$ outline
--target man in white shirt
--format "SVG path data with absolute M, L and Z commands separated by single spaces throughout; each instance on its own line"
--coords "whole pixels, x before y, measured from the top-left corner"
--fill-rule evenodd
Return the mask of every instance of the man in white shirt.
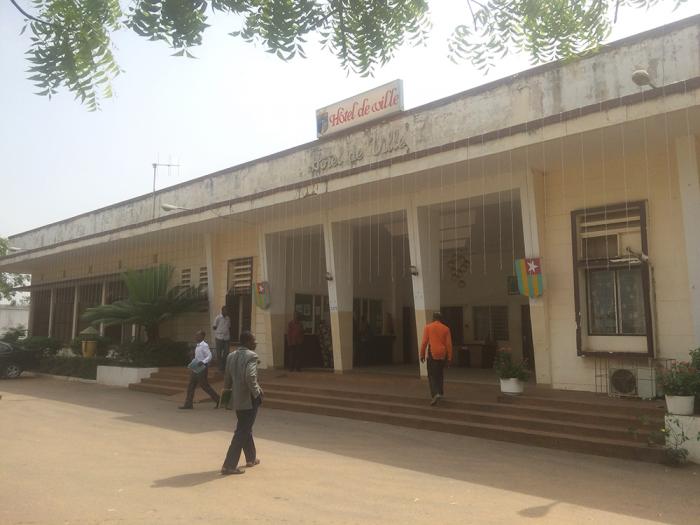
M 195 351 L 194 361 L 203 364 L 204 368 L 200 372 L 191 371 L 190 380 L 184 405 L 179 407 L 181 409 L 192 409 L 194 394 L 196 388 L 199 384 L 205 392 L 214 400 L 216 408 L 219 401 L 219 396 L 208 382 L 208 366 L 212 359 L 212 354 L 208 345 L 204 340 L 205 336 L 204 331 L 200 330 L 195 335 L 196 346 Z
M 225 368 L 227 355 L 228 357 L 230 342 L 230 329 L 231 323 L 226 306 L 221 307 L 221 313 L 215 318 L 213 326 L 215 340 L 216 356 L 218 363 L 219 369 L 223 372 Z

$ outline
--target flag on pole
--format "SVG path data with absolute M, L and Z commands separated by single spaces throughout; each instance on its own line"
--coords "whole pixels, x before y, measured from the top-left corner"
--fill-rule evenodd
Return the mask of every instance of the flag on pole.
M 515 260 L 515 271 L 517 278 L 519 291 L 521 295 L 528 296 L 532 298 L 541 296 L 543 292 L 543 285 L 541 269 L 540 258 L 526 258 Z

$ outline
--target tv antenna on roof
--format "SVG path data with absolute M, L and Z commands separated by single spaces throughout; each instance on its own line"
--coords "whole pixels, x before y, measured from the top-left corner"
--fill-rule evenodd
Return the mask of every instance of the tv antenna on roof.
M 156 204 L 156 195 L 155 197 L 156 189 L 156 183 L 157 171 L 158 167 L 167 167 L 170 173 L 170 168 L 176 167 L 179 168 L 180 166 L 179 164 L 165 163 L 161 163 L 157 161 L 157 162 L 152 163 L 153 171 L 153 199 L 152 218 L 155 218 Z

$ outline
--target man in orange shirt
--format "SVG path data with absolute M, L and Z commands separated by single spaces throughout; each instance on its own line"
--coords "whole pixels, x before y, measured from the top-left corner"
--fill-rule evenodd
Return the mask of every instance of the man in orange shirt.
M 427 367 L 431 399 L 431 406 L 436 405 L 439 399 L 443 397 L 444 367 L 452 361 L 452 347 L 451 334 L 449 329 L 442 321 L 442 316 L 440 312 L 433 313 L 433 321 L 425 326 L 420 352 L 420 361 L 425 363 L 426 355 L 426 347 L 428 350 L 427 363 Z

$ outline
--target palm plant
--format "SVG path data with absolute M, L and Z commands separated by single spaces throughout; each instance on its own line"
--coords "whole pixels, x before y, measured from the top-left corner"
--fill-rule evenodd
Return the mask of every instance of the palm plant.
M 121 277 L 127 288 L 127 298 L 110 304 L 88 308 L 83 315 L 83 319 L 94 325 L 100 323 L 111 325 L 127 323 L 135 324 L 144 328 L 149 343 L 160 339 L 160 326 L 164 321 L 184 313 L 200 311 L 207 305 L 206 300 L 195 287 L 169 286 L 174 268 L 166 263 L 161 265 L 141 270 L 126 270 Z

